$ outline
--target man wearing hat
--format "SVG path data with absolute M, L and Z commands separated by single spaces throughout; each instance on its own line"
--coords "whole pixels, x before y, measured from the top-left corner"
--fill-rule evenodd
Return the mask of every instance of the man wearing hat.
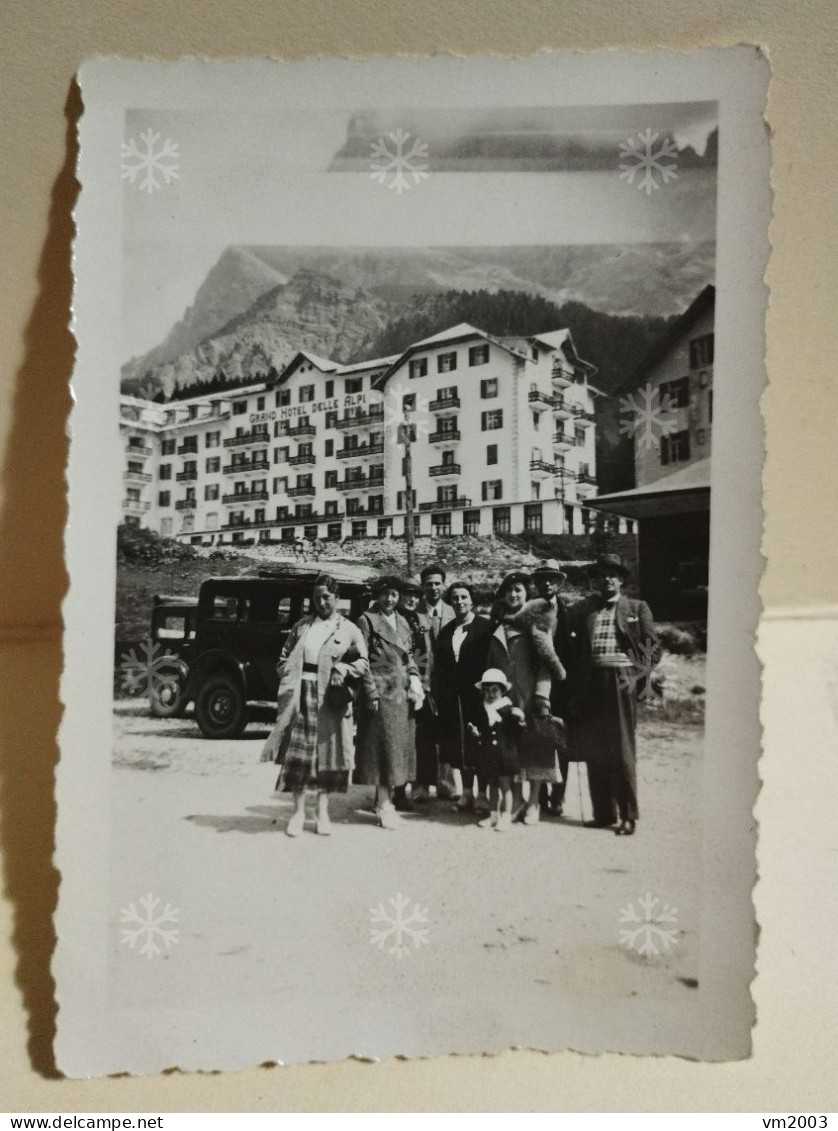
M 617 554 L 603 554 L 594 565 L 594 594 L 573 609 L 570 637 L 576 641 L 575 695 L 579 718 L 576 736 L 579 757 L 587 763 L 593 817 L 588 826 L 605 829 L 618 822 L 617 835 L 633 835 L 638 817 L 636 774 L 636 703 L 646 695 L 651 668 L 659 662 L 662 650 L 649 606 L 645 602 L 624 596 L 623 590 L 630 573 Z

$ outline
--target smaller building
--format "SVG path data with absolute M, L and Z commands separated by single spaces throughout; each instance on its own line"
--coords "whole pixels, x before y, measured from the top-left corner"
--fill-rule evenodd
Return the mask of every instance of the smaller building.
M 606 514 L 638 520 L 639 585 L 643 596 L 661 620 L 697 620 L 706 619 L 709 576 L 711 443 L 712 439 L 715 288 L 708 285 L 661 339 L 617 393 L 624 419 L 635 411 L 633 478 L 623 489 L 600 496 L 590 504 Z

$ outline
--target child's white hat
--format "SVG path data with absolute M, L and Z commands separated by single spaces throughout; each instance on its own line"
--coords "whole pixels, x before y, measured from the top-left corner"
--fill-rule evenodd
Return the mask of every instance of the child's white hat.
M 497 684 L 503 687 L 506 692 L 510 690 L 512 685 L 503 672 L 500 669 L 495 668 L 486 670 L 480 680 L 474 685 L 478 689 L 482 689 L 483 685 L 488 684 Z

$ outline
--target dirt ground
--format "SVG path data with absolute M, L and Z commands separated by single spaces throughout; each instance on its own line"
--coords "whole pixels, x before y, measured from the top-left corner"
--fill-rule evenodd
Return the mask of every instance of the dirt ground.
M 245 1023 L 270 1001 L 310 1018 L 310 1033 L 300 1024 L 292 1059 L 326 1059 L 347 1053 L 407 1052 L 425 1046 L 420 1033 L 439 1032 L 443 1052 L 520 1046 L 554 1047 L 558 1013 L 567 1021 L 637 1000 L 678 1011 L 697 996 L 700 875 L 700 806 L 703 727 L 662 712 L 642 718 L 638 732 L 640 821 L 634 838 L 582 826 L 591 813 L 584 768 L 571 764 L 564 815 L 499 835 L 437 801 L 422 813 L 405 815 L 397 832 L 377 828 L 369 788 L 356 787 L 333 801 L 334 834 L 318 838 L 311 823 L 298 840 L 283 835 L 290 808 L 288 798 L 274 793 L 276 767 L 258 762 L 267 724 L 252 724 L 240 741 L 203 740 L 192 720 L 152 720 L 142 699 L 116 702 L 112 813 L 117 851 L 111 863 L 111 995 L 128 1011 L 173 1005 L 199 1011 L 209 1002 Z M 151 892 L 177 909 L 178 942 L 149 961 L 121 940 L 120 910 Z M 621 917 L 630 905 L 643 918 L 639 900 L 648 893 L 673 910 L 675 933 L 667 946 L 655 935 L 657 952 L 643 955 L 620 941 Z M 424 939 L 405 935 L 405 955 L 392 954 L 393 936 L 377 946 L 373 910 L 401 894 L 408 914 L 419 908 Z M 630 1045 L 637 1021 L 616 1009 L 613 1030 L 617 1047 Z M 682 684 L 703 684 L 699 663 L 689 660 Z M 205 1032 L 196 1040 L 212 1058 L 212 1038 Z M 334 1028 L 350 1045 L 326 1037 Z

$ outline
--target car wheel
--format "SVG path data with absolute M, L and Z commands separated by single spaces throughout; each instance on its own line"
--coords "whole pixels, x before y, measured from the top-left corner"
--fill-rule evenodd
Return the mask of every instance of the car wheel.
M 183 688 L 183 680 L 176 678 L 171 678 L 157 683 L 151 690 L 149 698 L 149 705 L 151 716 L 159 718 L 166 718 L 181 717 L 185 712 L 188 701 L 185 696 Z
M 195 703 L 195 715 L 198 725 L 204 736 L 213 739 L 234 738 L 239 737 L 244 730 L 248 720 L 247 706 L 243 690 L 240 683 L 227 675 L 219 674 L 206 680 L 198 693 Z

